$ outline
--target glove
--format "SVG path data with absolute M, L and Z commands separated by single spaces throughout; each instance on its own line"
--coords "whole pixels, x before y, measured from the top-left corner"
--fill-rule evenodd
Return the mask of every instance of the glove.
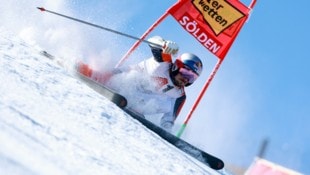
M 167 41 L 162 38 L 163 37 L 157 36 L 155 36 L 148 39 L 148 40 L 150 43 L 150 47 L 152 47 L 159 48 L 163 50 L 163 53 L 175 55 L 178 52 L 179 48 L 177 44 L 175 42 L 167 40 Z
M 75 66 L 77 71 L 78 72 L 87 77 L 91 77 L 93 72 L 93 70 L 89 67 L 90 66 L 80 61 L 78 62 L 77 62 Z
M 165 122 L 167 123 L 162 123 L 161 126 L 165 131 L 170 132 L 171 132 L 173 125 L 171 122 Z
M 165 43 L 163 47 L 163 53 L 175 55 L 178 51 L 179 49 L 179 47 L 175 42 L 171 41 L 167 40 L 169 41 L 165 41 Z
M 168 121 L 164 122 L 161 122 L 160 124 L 161 128 L 162 128 L 168 132 L 171 132 L 173 125 L 173 123 Z

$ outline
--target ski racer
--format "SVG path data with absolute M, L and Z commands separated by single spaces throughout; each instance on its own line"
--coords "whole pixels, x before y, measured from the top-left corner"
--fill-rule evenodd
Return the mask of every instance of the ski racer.
M 130 74 L 135 76 L 133 77 L 140 77 L 134 81 L 130 81 L 132 86 L 134 87 L 135 94 L 130 102 L 130 89 L 126 88 L 115 90 L 126 97 L 128 101 L 128 107 L 137 112 L 144 115 L 153 114 L 163 114 L 160 120 L 160 126 L 167 131 L 171 131 L 175 121 L 185 101 L 186 97 L 184 88 L 194 83 L 201 73 L 203 68 L 202 62 L 196 55 L 189 53 L 183 53 L 173 62 L 172 57 L 176 55 L 179 49 L 178 45 L 174 41 L 165 40 L 159 36 L 155 36 L 147 40 L 150 42 L 155 44 L 149 44 L 153 56 L 135 65 L 124 68 L 118 68 L 109 73 L 105 72 L 94 70 L 87 64 L 80 62 L 77 65 L 77 71 L 86 76 L 113 89 L 117 89 L 117 87 L 124 86 L 121 83 L 130 79 L 128 72 L 135 72 Z M 113 83 L 112 79 L 118 75 L 126 73 L 126 78 L 121 80 L 119 77 Z M 123 89 L 123 93 L 119 91 Z

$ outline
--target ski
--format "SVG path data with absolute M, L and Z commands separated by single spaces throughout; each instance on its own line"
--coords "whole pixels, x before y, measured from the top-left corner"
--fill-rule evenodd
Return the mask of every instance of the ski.
M 125 97 L 109 88 L 108 88 L 97 82 L 83 75 L 76 71 L 73 73 L 77 76 L 74 76 L 84 83 L 97 92 L 102 95 L 115 104 L 119 107 L 121 108 L 125 108 L 127 105 L 127 100 Z M 63 67 L 62 63 L 61 62 L 56 60 L 54 56 L 45 51 L 40 51 L 40 54 L 55 62 L 62 67 Z
M 76 73 L 77 77 L 87 85 L 94 90 L 108 99 L 119 107 L 123 109 L 124 108 L 127 106 L 127 100 L 125 97 L 118 93 L 114 91 L 113 90 L 106 87 L 101 84 L 100 84 L 93 80 L 77 72 Z
M 151 122 L 144 118 L 144 116 L 133 111 L 125 107 L 124 111 L 125 111 L 131 116 L 140 122 L 149 129 L 156 133 L 157 134 L 162 138 L 179 149 L 184 152 L 208 166 L 213 169 L 218 170 L 223 169 L 224 167 L 224 162 L 220 159 L 214 156 L 203 151 L 196 147 L 168 132 Z
M 120 94 L 89 78 L 77 72 L 75 72 L 76 77 L 91 88 L 105 97 L 125 111 L 128 114 L 132 117 L 137 120 L 149 129 L 168 142 L 180 150 L 184 152 L 199 161 L 211 168 L 215 170 L 219 170 L 224 168 L 224 162 L 220 159 L 210 154 L 205 152 L 198 148 L 168 132 L 163 129 L 155 124 L 149 121 L 141 114 L 135 112 L 126 107 L 127 105 L 127 101 L 125 97 Z M 59 65 L 63 67 L 62 62 L 57 61 L 54 56 L 45 51 L 41 51 L 40 54 L 46 57 L 55 62 Z

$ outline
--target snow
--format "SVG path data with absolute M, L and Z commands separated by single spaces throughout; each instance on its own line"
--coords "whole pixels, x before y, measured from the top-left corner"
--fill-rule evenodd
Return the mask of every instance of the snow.
M 187 156 L 150 131 L 109 101 L 76 79 L 61 67 L 39 54 L 40 48 L 34 45 L 28 44 L 17 37 L 2 29 L 0 33 L 0 78 L 2 82 L 0 89 L 0 174 L 16 175 L 14 174 L 31 175 L 38 174 L 42 175 L 83 174 L 125 175 L 154 174 L 161 174 L 165 175 L 174 174 L 183 175 L 220 174 L 220 173 L 200 164 Z

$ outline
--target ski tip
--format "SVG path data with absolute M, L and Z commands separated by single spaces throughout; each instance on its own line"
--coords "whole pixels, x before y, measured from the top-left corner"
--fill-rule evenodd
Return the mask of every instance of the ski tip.
M 45 11 L 45 8 L 41 7 L 37 7 L 37 9 L 39 9 L 41 11 Z
M 211 162 L 212 163 L 208 162 L 211 168 L 216 170 L 220 170 L 224 168 L 224 162 L 220 160 L 221 161 Z

